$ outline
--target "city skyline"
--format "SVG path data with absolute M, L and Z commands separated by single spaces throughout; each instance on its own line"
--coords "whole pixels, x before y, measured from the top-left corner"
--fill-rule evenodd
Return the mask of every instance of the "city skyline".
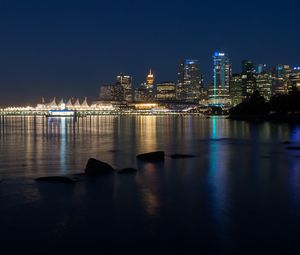
M 231 82 L 235 82 L 236 77 L 246 75 L 259 75 L 263 73 L 269 74 L 271 79 L 275 78 L 274 74 L 278 72 L 279 82 L 284 75 L 281 70 L 287 69 L 286 74 L 290 75 L 293 70 L 298 76 L 293 78 L 298 84 L 300 65 L 294 65 L 278 63 L 273 66 L 269 66 L 263 63 L 256 63 L 249 59 L 240 60 L 240 64 L 238 68 L 233 68 L 231 59 L 227 52 L 218 51 L 214 51 L 211 58 L 212 67 L 211 80 L 203 79 L 202 65 L 197 58 L 187 59 L 178 63 L 179 71 L 177 71 L 175 79 L 161 80 L 157 79 L 158 74 L 151 67 L 148 73 L 145 72 L 144 78 L 141 83 L 135 82 L 135 76 L 126 72 L 117 73 L 111 78 L 109 83 L 98 82 L 98 89 L 107 87 L 117 85 L 128 91 L 124 98 L 118 96 L 111 100 L 122 101 L 138 101 L 135 96 L 139 88 L 143 88 L 150 89 L 156 93 L 157 85 L 167 83 L 173 83 L 176 88 L 178 95 L 176 98 L 183 101 L 194 101 L 188 100 L 179 96 L 182 84 L 188 85 L 191 94 L 200 93 L 195 99 L 201 98 L 203 92 L 207 91 L 206 99 L 212 98 L 216 98 L 216 95 L 221 93 L 221 98 L 224 98 L 223 92 L 216 92 L 218 87 L 227 90 L 225 98 L 229 97 L 229 89 Z M 86 98 L 91 91 L 83 95 L 68 95 L 54 94 L 46 95 L 44 94 L 30 102 L 26 105 L 31 105 L 47 98 L 51 101 L 55 98 L 74 98 Z M 249 97 L 254 91 L 255 82 L 250 80 L 250 86 L 247 81 L 241 82 L 243 96 Z M 101 99 L 97 89 L 89 99 L 89 101 L 93 101 Z M 270 95 L 265 99 L 270 100 L 271 94 L 286 93 L 280 86 L 281 90 L 269 91 Z M 223 70 L 222 65 L 226 68 L 217 75 L 216 69 Z M 275 85 L 276 81 L 270 83 L 270 89 Z M 265 78 L 261 77 L 260 80 L 263 86 Z M 12 106 L 12 104 L 2 104 L 2 106 Z M 216 104 L 215 99 L 210 104 Z M 25 104 L 17 104 L 20 106 Z M 106 100 L 109 98 L 102 98 Z M 148 99 L 147 101 L 152 101 Z
M 144 80 L 145 71 L 151 68 L 157 75 L 157 81 L 177 80 L 178 63 L 185 59 L 194 58 L 198 59 L 206 81 L 213 78 L 211 56 L 215 49 L 226 52 L 230 57 L 234 70 L 239 71 L 241 59 L 250 59 L 256 63 L 266 63 L 269 67 L 279 63 L 287 63 L 293 65 L 299 63 L 300 55 L 298 48 L 299 35 L 297 33 L 297 8 L 300 4 L 296 1 L 288 1 L 283 5 L 276 5 L 271 1 L 253 1 L 245 7 L 242 3 L 235 1 L 218 1 L 213 3 L 194 1 L 165 1 L 161 2 L 154 0 L 149 4 L 138 1 L 112 1 L 105 3 L 93 1 L 25 1 L 14 0 L 2 2 L 0 12 L 2 21 L 0 27 L 2 38 L 0 45 L 0 84 L 1 88 L 0 103 L 5 105 L 14 99 L 14 103 L 32 102 L 43 95 L 79 96 L 92 98 L 100 83 L 108 83 L 117 73 L 124 72 L 133 74 L 135 87 Z M 167 18 L 166 13 L 170 13 L 171 18 Z

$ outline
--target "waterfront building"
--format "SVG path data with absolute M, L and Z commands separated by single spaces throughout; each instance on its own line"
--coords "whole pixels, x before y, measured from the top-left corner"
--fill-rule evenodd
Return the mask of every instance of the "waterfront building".
M 66 108 L 72 108 L 73 107 L 73 103 L 71 98 L 69 98 L 66 104 Z
M 287 94 L 288 92 L 288 83 L 289 77 L 291 73 L 291 67 L 288 65 L 279 64 L 273 69 L 272 76 L 272 94 Z
M 156 95 L 156 99 L 159 101 L 169 101 L 176 100 L 176 87 L 175 83 L 169 82 L 162 82 L 164 83 L 159 83 L 157 84 Z
M 54 109 L 58 108 L 58 105 L 56 101 L 56 97 L 55 97 L 48 103 L 44 104 L 47 108 L 51 108 Z
M 85 97 L 83 102 L 81 104 L 81 108 L 88 108 L 89 106 L 88 102 L 87 101 L 87 97 Z
M 233 74 L 230 80 L 230 95 L 231 105 L 234 106 L 242 102 L 245 97 L 243 95 L 243 81 L 242 74 Z
M 213 80 L 213 84 L 209 87 L 208 94 L 208 101 L 210 105 L 221 106 L 225 106 L 230 105 L 230 97 L 229 92 L 230 80 L 232 73 L 232 69 L 230 61 L 227 55 L 227 54 L 220 52 L 215 52 L 213 56 L 213 73 L 214 71 Z
M 203 80 L 202 75 L 200 71 L 199 61 L 198 60 L 188 59 L 181 63 L 179 67 L 178 77 L 177 90 L 177 99 L 182 101 L 191 102 L 199 102 L 202 96 L 203 92 Z
M 76 109 L 80 109 L 81 107 L 81 105 L 78 97 L 73 105 L 73 108 Z
M 108 101 L 103 101 L 100 100 L 92 102 L 91 107 L 90 105 L 90 109 L 91 111 L 95 111 L 112 112 L 116 110 L 116 109 L 112 103 Z

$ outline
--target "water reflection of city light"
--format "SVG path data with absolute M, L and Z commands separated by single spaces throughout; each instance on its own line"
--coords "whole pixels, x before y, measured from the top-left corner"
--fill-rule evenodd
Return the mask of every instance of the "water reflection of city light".
M 156 136 L 157 129 L 157 125 L 156 120 L 157 122 L 157 117 L 153 116 L 139 116 L 141 117 L 137 117 L 137 132 L 139 140 L 139 143 L 143 143 L 144 150 L 147 151 L 153 151 L 157 149 L 157 134 Z
M 291 130 L 290 136 L 290 140 L 294 142 L 299 142 L 300 140 L 300 126 L 298 125 L 296 125 L 292 127 Z
M 226 222 L 224 213 L 228 204 L 227 184 L 228 178 L 228 169 L 227 169 L 229 157 L 228 153 L 229 153 L 228 149 L 225 147 L 229 144 L 222 144 L 218 139 L 222 138 L 228 131 L 224 121 L 215 117 L 211 118 L 211 140 L 209 146 L 209 151 L 210 167 L 208 179 L 209 185 L 212 190 L 212 206 L 213 214 L 215 218 L 219 225 L 217 228 L 225 232 Z M 219 235 L 223 236 L 224 232 Z
M 61 118 L 60 127 L 60 168 L 62 173 L 65 174 L 67 169 L 66 168 L 66 155 L 67 147 L 66 149 L 67 143 L 67 139 L 66 128 L 67 130 L 66 118 L 64 117 Z
M 143 165 L 141 170 L 144 172 L 136 177 L 136 182 L 142 195 L 141 199 L 146 212 L 147 213 L 149 217 L 154 218 L 159 216 L 159 209 L 161 205 L 159 192 L 160 188 L 159 173 L 162 170 L 160 165 L 149 163 Z

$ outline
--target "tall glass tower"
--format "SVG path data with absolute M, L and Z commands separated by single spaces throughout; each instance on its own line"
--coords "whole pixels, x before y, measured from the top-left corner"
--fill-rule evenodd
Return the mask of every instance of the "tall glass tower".
M 199 101 L 203 92 L 203 81 L 198 60 L 190 59 L 186 60 L 180 64 L 179 69 L 178 75 L 177 94 L 177 98 L 180 100 L 186 101 L 193 102 Z
M 232 74 L 232 70 L 230 61 L 226 54 L 221 52 L 215 52 L 213 56 L 213 73 L 214 71 L 213 80 L 213 84 L 209 90 L 209 98 L 210 104 L 222 106 L 230 104 L 229 90 L 230 80 Z

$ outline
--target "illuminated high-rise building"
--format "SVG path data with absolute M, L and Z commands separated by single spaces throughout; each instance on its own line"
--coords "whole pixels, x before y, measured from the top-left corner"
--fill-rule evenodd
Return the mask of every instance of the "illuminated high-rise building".
M 249 97 L 254 93 L 255 89 L 255 75 L 254 77 L 255 72 L 255 68 L 253 62 L 249 60 L 243 60 L 242 63 L 242 70 L 243 92 L 243 96 L 248 97 Z
M 224 106 L 230 104 L 229 85 L 230 87 L 230 78 L 232 74 L 232 70 L 230 61 L 228 57 L 225 53 L 219 52 L 215 52 L 213 56 L 213 73 L 214 71 L 213 79 L 213 83 L 210 87 L 208 92 L 209 104 L 212 105 Z
M 260 95 L 264 97 L 266 101 L 269 101 L 272 95 L 272 90 L 271 92 L 272 84 L 272 74 L 266 70 L 266 65 L 262 65 L 262 64 L 257 66 L 255 74 L 255 90 L 257 90 L 260 94 Z
M 152 89 L 154 85 L 154 73 L 153 75 L 151 68 L 148 75 L 147 74 L 146 83 L 147 87 Z
M 117 80 L 116 85 L 119 89 L 119 90 L 123 90 L 123 96 L 122 100 L 130 102 L 131 100 L 132 102 L 132 77 L 128 75 L 122 73 L 117 76 Z
M 201 98 L 203 91 L 203 80 L 202 75 L 200 71 L 199 62 L 198 60 L 193 60 L 189 59 L 181 63 L 179 67 L 178 77 L 177 92 L 177 99 L 180 100 L 190 102 L 198 102 Z
M 157 84 L 156 93 L 156 99 L 159 101 L 169 101 L 176 100 L 176 87 L 175 83 L 169 82 L 163 82 L 165 83 L 161 83 Z
M 267 65 L 265 64 L 258 64 L 256 67 L 255 73 L 257 74 L 266 73 L 267 71 Z
M 102 85 L 100 86 L 100 90 L 98 98 L 101 101 L 124 101 L 124 89 L 119 85 L 114 84 L 112 85 Z
M 243 93 L 243 83 L 242 74 L 233 74 L 230 80 L 230 93 L 231 105 L 235 106 L 236 105 L 242 102 L 244 98 Z
M 113 97 L 115 96 L 114 91 L 115 85 L 101 85 L 100 88 L 99 95 L 98 99 L 101 100 L 108 101 L 112 101 L 116 99 L 116 98 Z
M 288 81 L 288 91 L 291 92 L 296 90 L 299 91 L 300 89 L 300 67 L 293 67 L 289 76 Z
M 155 96 L 154 93 L 154 75 L 150 69 L 149 73 L 146 77 L 146 82 L 143 82 L 135 91 L 135 101 L 142 102 L 149 102 L 153 101 Z
M 288 83 L 289 77 L 292 71 L 290 66 L 288 65 L 279 64 L 273 69 L 272 76 L 272 94 L 287 94 L 288 92 Z

